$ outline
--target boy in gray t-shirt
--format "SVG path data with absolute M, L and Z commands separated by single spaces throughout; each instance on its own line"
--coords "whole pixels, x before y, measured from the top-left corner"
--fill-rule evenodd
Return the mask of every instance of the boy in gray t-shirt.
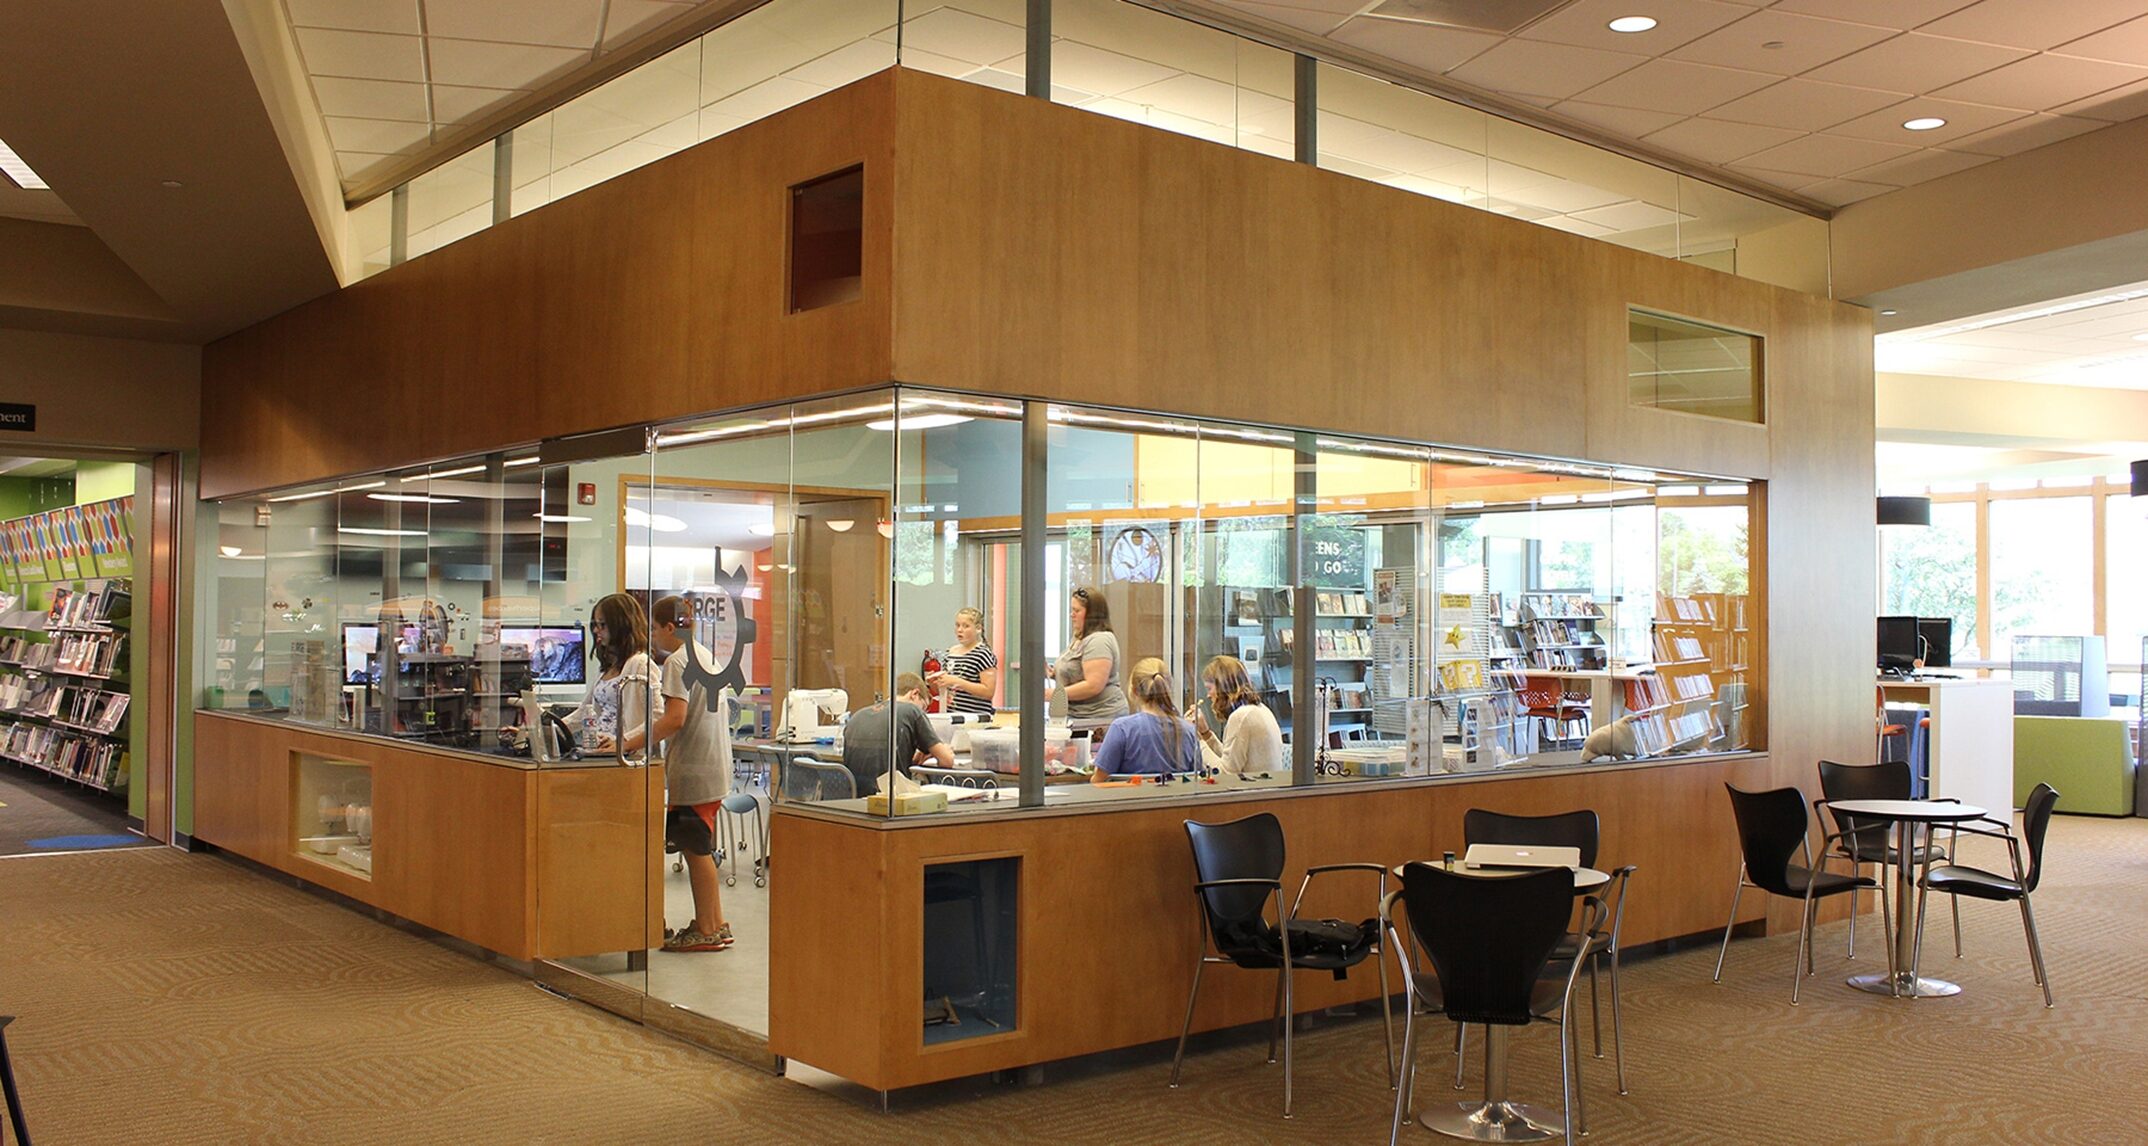
M 663 950 L 674 952 L 721 951 L 735 942 L 720 905 L 720 871 L 714 856 L 714 822 L 729 787 L 732 755 L 724 697 L 707 697 L 705 684 L 688 684 L 688 658 L 695 658 L 705 673 L 714 669 L 712 654 L 692 639 L 692 606 L 681 596 L 659 598 L 652 611 L 652 644 L 666 655 L 659 688 L 666 702 L 655 722 L 654 739 L 663 742 L 666 768 L 666 840 L 679 851 L 687 869 L 694 905 L 694 920 L 675 932 L 668 931 Z M 638 749 L 638 729 L 628 735 L 628 750 Z
M 843 735 L 843 764 L 852 773 L 859 798 L 880 791 L 880 780 L 889 770 L 891 761 L 899 762 L 904 769 L 927 755 L 940 767 L 954 767 L 953 751 L 938 738 L 923 710 L 927 687 L 919 675 L 905 672 L 896 679 L 897 697 L 893 702 L 882 701 L 852 714 L 845 723 Z

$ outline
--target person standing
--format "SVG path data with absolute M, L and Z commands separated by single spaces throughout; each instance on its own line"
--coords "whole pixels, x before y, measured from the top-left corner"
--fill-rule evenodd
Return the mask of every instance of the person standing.
M 663 743 L 666 768 L 666 840 L 681 853 L 689 878 L 695 915 L 686 926 L 667 934 L 662 950 L 675 953 L 725 950 L 735 943 L 731 926 L 723 917 L 720 898 L 720 870 L 714 853 L 715 819 L 729 790 L 733 764 L 726 695 L 709 696 L 703 679 L 718 669 L 709 650 L 694 639 L 692 602 L 677 594 L 658 599 L 653 608 L 653 643 L 664 655 L 660 691 L 665 707 L 652 726 L 651 738 Z M 638 730 L 626 738 L 629 752 L 644 746 Z
M 982 612 L 976 608 L 967 606 L 958 610 L 955 617 L 955 645 L 949 648 L 940 671 L 926 681 L 933 691 L 949 697 L 946 707 L 951 712 L 992 717 L 996 711 L 994 703 L 999 674 L 997 656 L 984 640 Z
M 1110 624 L 1109 607 L 1100 590 L 1077 588 L 1071 593 L 1069 613 L 1071 638 L 1053 667 L 1053 678 L 1065 699 L 1066 715 L 1071 719 L 1115 719 L 1128 713 L 1127 697 L 1119 682 L 1120 647 Z
M 622 730 L 639 733 L 646 717 L 650 722 L 661 717 L 664 703 L 648 651 L 648 627 L 640 600 L 621 592 L 599 599 L 591 609 L 590 632 L 600 670 L 600 678 L 590 683 L 584 702 L 567 720 L 579 726 L 578 742 L 585 755 L 613 752 Z

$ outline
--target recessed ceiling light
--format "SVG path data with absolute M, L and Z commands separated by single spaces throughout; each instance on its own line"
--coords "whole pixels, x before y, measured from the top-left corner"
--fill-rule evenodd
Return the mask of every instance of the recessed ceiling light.
M 161 180 L 161 186 L 170 189 L 175 189 L 183 187 L 183 182 L 173 179 Z
M 49 189 L 49 185 L 40 177 L 4 142 L 0 142 L 0 172 L 4 172 L 11 181 L 22 189 Z
M 1906 129 L 1912 131 L 1928 131 L 1944 126 L 1947 122 L 1944 118 L 1934 117 L 1918 117 L 1906 121 L 1901 125 Z
M 1779 50 L 1786 46 L 1785 42 L 1780 40 L 1772 40 L 1761 43 L 1761 47 L 1766 50 Z
M 1882 309 L 1879 313 L 1883 316 L 1896 316 L 1899 312 L 1894 309 Z
M 1611 20 L 1608 25 L 1610 30 L 1620 33 L 1637 33 L 1647 31 L 1657 27 L 1657 20 L 1649 16 L 1634 15 L 1619 17 Z

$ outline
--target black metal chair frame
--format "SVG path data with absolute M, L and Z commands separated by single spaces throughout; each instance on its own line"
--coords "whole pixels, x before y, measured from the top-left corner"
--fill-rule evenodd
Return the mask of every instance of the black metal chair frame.
M 1420 987 L 1414 964 L 1425 941 L 1423 928 L 1431 922 L 1410 917 L 1411 943 L 1405 947 L 1394 919 L 1394 906 L 1404 898 L 1400 889 L 1382 896 L 1380 924 L 1398 952 L 1411 953 L 1398 959 L 1403 969 L 1406 1005 L 1401 1077 L 1391 1128 L 1390 1146 L 1397 1146 L 1401 1126 L 1410 1121 L 1416 1071 L 1415 1019 L 1420 1007 L 1444 1009 L 1444 997 L 1436 999 Z M 1586 1135 L 1585 1104 L 1581 1081 L 1578 1031 L 1572 1025 L 1573 993 L 1584 961 L 1578 951 L 1560 956 L 1556 943 L 1546 965 L 1567 962 L 1557 1019 L 1532 1014 L 1531 1022 L 1557 1022 L 1561 1044 L 1562 1092 L 1566 1143 L 1571 1146 L 1579 1135 Z M 1584 899 L 1582 928 L 1574 934 L 1591 934 L 1601 929 L 1607 908 L 1595 895 Z M 1456 871 L 1457 877 L 1485 879 L 1524 878 L 1472 876 Z M 1469 1024 L 1457 1019 L 1459 1053 L 1460 1031 Z
M 1822 796 L 1812 801 L 1816 816 L 1826 807 L 1824 823 L 1833 820 L 1839 844 L 1829 852 L 1828 858 L 1848 860 L 1854 874 L 1862 874 L 1865 865 L 1877 868 L 1876 880 L 1885 918 L 1889 902 L 1888 880 L 1884 877 L 1896 860 L 1888 823 L 1839 813 L 1826 806 L 1836 800 L 1877 798 L 1908 799 L 1913 788 L 1909 762 L 1883 760 L 1871 766 L 1823 760 L 1818 764 Z M 1828 783 L 1830 775 L 1870 768 L 1891 771 L 1899 769 L 1899 794 L 1838 791 Z M 1955 849 L 1955 837 L 1949 832 L 1948 846 L 1941 850 L 1934 835 L 1928 833 L 1917 862 L 1927 870 L 1942 857 L 1951 864 Z M 1852 891 L 1846 950 L 1846 957 L 1854 959 L 1860 889 Z M 1960 914 L 1956 905 L 1952 919 L 1957 947 L 1960 941 Z M 1949 798 L 1938 798 L 1945 802 L 1960 802 Z
M 14 1075 L 5 1037 L 6 1027 L 14 1021 L 14 1016 L 0 1016 L 0 1094 L 4 1094 L 7 1112 L 18 1146 L 30 1146 L 31 1140 L 27 1129 L 26 1118 Z
M 1292 1118 L 1292 1030 L 1295 1013 L 1291 971 L 1298 969 L 1328 970 L 1332 968 L 1302 966 L 1290 948 L 1290 924 L 1297 921 L 1299 908 L 1315 875 L 1360 870 L 1378 876 L 1380 897 L 1386 897 L 1387 868 L 1371 863 L 1344 863 L 1308 867 L 1286 915 L 1282 911 L 1282 884 L 1280 878 L 1248 877 L 1197 881 L 1193 888 L 1202 936 L 1182 1029 L 1174 1054 L 1169 1086 L 1175 1089 L 1179 1085 L 1185 1049 L 1205 967 L 1213 963 L 1261 969 L 1222 953 L 1212 923 L 1209 891 L 1232 888 L 1265 888 L 1255 911 L 1264 925 L 1271 900 L 1279 917 L 1274 925 L 1282 949 L 1274 967 L 1279 975 L 1267 1062 L 1276 1063 L 1279 1031 L 1284 1079 L 1284 1118 Z M 1389 985 L 1386 963 L 1388 944 L 1378 937 L 1366 955 L 1378 964 L 1386 1063 L 1391 1088 L 1397 1083 Z M 1262 813 L 1217 825 L 1186 820 L 1190 840 L 1195 827 L 1223 828 L 1263 818 L 1274 821 L 1272 814 Z M 1199 851 L 1195 851 L 1196 875 L 1199 871 Z
M 1584 929 L 1570 934 L 1557 956 L 1564 957 L 1567 943 L 1581 950 L 1588 962 L 1594 1058 L 1604 1058 L 1599 989 L 1599 959 L 1606 956 L 1609 960 L 1617 1093 L 1629 1094 L 1624 1068 L 1620 989 L 1621 933 L 1628 882 L 1638 867 L 1627 864 L 1612 872 L 1607 889 L 1591 893 L 1582 900 L 1584 911 L 1590 903 L 1609 904 L 1610 924 L 1608 931 Z M 1586 810 L 1538 816 L 1524 816 L 1473 808 L 1464 813 L 1464 845 L 1480 842 L 1538 845 L 1577 846 L 1582 853 L 1582 866 L 1594 868 L 1600 828 L 1594 811 Z M 1554 838 L 1563 822 L 1580 824 L 1587 816 L 1586 846 Z M 1458 1024 L 1456 1035 L 1456 1088 L 1463 1087 L 1467 1024 Z M 1493 835 L 1477 836 L 1470 826 L 1475 822 L 1488 832 L 1518 828 L 1511 834 L 1530 838 L 1509 838 Z
M 2030 863 L 2024 870 L 2020 840 L 2009 821 L 1987 816 L 1954 825 L 1957 831 L 2003 840 L 2008 848 L 2015 894 L 1975 896 L 1996 901 L 2015 900 L 2020 908 L 2035 982 L 2042 990 L 2047 1009 L 2055 1005 L 2029 899 L 2042 874 L 2043 833 L 2059 794 L 2047 784 L 2039 783 L 2031 794 L 2023 813 L 2022 832 L 2029 835 Z M 1936 871 L 1941 877 L 1939 891 L 1958 903 L 1960 893 L 1944 887 L 1947 868 L 1957 867 L 1951 861 L 1944 867 L 1927 869 L 1919 884 L 1917 911 L 1917 938 L 1913 953 L 1912 974 L 1921 963 L 1922 929 L 1927 897 Z M 1963 957 L 1956 906 L 1955 957 Z M 1972 868 L 1966 870 L 1989 876 L 1993 874 Z M 2042 824 L 2032 823 L 2032 818 L 2041 818 Z
M 1790 886 L 1790 851 L 1784 850 L 1781 871 L 1768 873 L 1768 883 L 1753 878 L 1748 861 L 1753 845 L 1747 838 L 1745 824 L 1739 819 L 1740 864 L 1731 907 L 1713 979 L 1719 984 L 1731 936 L 1736 925 L 1740 898 L 1745 887 L 1802 901 L 1796 960 L 1794 960 L 1792 1006 L 1798 1005 L 1802 979 L 1815 973 L 1812 942 L 1818 899 L 1860 888 L 1877 888 L 1876 881 L 1860 875 L 1836 878 L 1850 880 L 1850 885 L 1819 893 L 1820 877 L 1833 874 L 1825 872 L 1824 865 L 1841 834 L 1823 832 L 1820 867 L 1814 867 L 1809 822 L 1806 818 L 1807 802 L 1802 792 L 1795 787 L 1749 792 L 1726 783 L 1735 809 L 1740 797 L 1758 799 L 1775 797 L 1785 792 L 1795 795 L 1800 823 L 1797 849 L 1801 854 L 1806 875 L 1802 892 Z M 1892 924 L 1883 899 L 1883 924 L 1891 933 Z M 1889 977 L 1895 973 L 1893 948 L 1889 945 Z

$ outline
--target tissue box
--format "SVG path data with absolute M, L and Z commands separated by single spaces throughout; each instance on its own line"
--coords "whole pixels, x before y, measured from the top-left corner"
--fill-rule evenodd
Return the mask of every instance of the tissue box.
M 945 811 L 948 806 L 948 796 L 942 792 L 911 791 L 901 793 L 894 797 L 894 815 L 924 814 Z M 884 793 L 876 793 L 866 798 L 866 809 L 870 815 L 889 815 L 889 796 Z

